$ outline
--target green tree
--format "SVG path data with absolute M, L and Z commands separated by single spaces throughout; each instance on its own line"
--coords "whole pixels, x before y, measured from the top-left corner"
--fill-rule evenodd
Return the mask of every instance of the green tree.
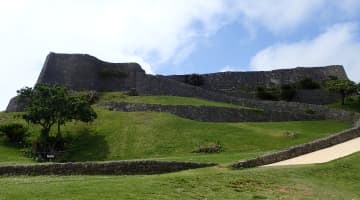
M 358 88 L 358 86 L 355 82 L 348 80 L 342 79 L 344 80 L 331 80 L 326 83 L 326 87 L 331 91 L 340 93 L 342 105 L 345 105 L 345 100 L 346 96 L 350 95 L 356 92 Z
M 20 101 L 26 102 L 25 113 L 22 117 L 28 122 L 38 124 L 42 127 L 41 137 L 46 140 L 49 136 L 50 130 L 53 125 L 57 124 L 57 133 L 59 137 L 61 133 L 59 128 L 67 122 L 73 120 L 78 120 L 86 122 L 90 122 L 97 118 L 96 114 L 85 97 L 81 96 L 71 95 L 65 87 L 57 85 L 37 84 L 34 88 L 26 87 L 18 91 Z

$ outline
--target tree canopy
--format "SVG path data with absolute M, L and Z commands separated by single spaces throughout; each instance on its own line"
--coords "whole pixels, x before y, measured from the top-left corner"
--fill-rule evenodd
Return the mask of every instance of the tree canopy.
M 358 90 L 359 86 L 359 85 L 354 82 L 349 80 L 344 79 L 342 80 L 331 80 L 326 83 L 326 87 L 331 91 L 337 92 L 341 94 L 341 100 L 343 106 L 345 103 L 345 97 L 354 93 Z
M 97 115 L 90 105 L 86 98 L 86 97 L 73 94 L 70 94 L 68 90 L 65 87 L 57 85 L 37 84 L 34 88 L 26 87 L 17 91 L 20 99 L 20 101 L 26 102 L 25 113 L 23 117 L 26 121 L 31 123 L 38 124 L 42 127 L 42 132 L 41 136 L 47 138 L 49 135 L 50 130 L 53 125 L 57 124 L 58 130 L 58 134 L 60 134 L 60 126 L 71 120 L 79 120 L 85 122 L 90 122 L 97 118 Z

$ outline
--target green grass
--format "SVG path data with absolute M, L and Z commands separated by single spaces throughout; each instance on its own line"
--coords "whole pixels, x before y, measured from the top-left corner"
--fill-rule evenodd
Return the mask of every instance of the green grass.
M 231 170 L 227 168 L 216 167 L 178 172 L 169 174 L 142 176 L 45 176 L 31 177 L 25 176 L 11 177 L 0 177 L 0 199 L 119 199 L 152 199 L 156 200 L 169 199 L 248 199 L 355 199 L 360 199 L 360 153 L 357 153 L 351 156 L 325 164 L 290 167 L 272 167 L 241 170 Z
M 345 99 L 345 105 L 341 105 L 341 102 L 339 101 L 335 103 L 331 104 L 329 104 L 330 107 L 335 108 L 347 110 L 349 111 L 360 112 L 360 103 L 359 96 L 350 96 Z
M 151 104 L 174 105 L 182 105 L 205 106 L 224 107 L 233 108 L 248 108 L 242 106 L 231 104 L 218 102 L 210 101 L 203 99 L 186 97 L 172 96 L 128 96 L 121 92 L 107 92 L 105 93 L 101 93 L 100 96 L 100 101 L 105 102 L 119 102 L 140 103 Z
M 214 162 L 226 164 L 245 158 L 250 158 L 268 151 L 272 151 L 320 138 L 344 129 L 350 128 L 350 125 L 342 122 L 328 121 L 286 122 L 251 123 L 211 123 L 194 121 L 182 118 L 166 113 L 136 112 L 131 113 L 121 112 L 112 112 L 96 106 L 96 110 L 99 116 L 95 122 L 89 125 L 84 123 L 68 123 L 63 129 L 63 133 L 72 138 L 72 143 L 69 147 L 66 155 L 66 159 L 72 161 L 114 160 L 133 159 L 157 159 Z M 216 154 L 202 154 L 190 153 L 201 145 L 218 142 L 225 148 L 223 152 Z M 5 159 L 1 159 L 0 162 L 14 162 L 25 159 L 17 152 Z M 39 127 L 35 126 L 30 126 L 30 131 L 36 135 L 39 131 Z M 0 143 L 4 152 L 0 151 L 0 154 L 6 155 L 9 149 Z M 286 133 L 289 132 L 296 133 L 296 137 L 289 137 Z M 5 115 L 8 122 L 12 118 L 3 113 L 0 117 Z

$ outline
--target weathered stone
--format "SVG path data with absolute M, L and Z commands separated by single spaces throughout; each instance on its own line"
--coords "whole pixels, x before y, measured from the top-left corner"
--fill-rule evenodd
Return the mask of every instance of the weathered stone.
M 169 105 L 149 104 L 145 104 L 120 102 L 111 102 L 101 104 L 111 110 L 126 112 L 141 112 L 145 111 L 156 112 L 164 112 L 171 113 L 180 117 L 198 121 L 213 122 L 255 122 L 278 121 L 288 121 L 311 120 L 321 120 L 326 119 L 326 115 L 324 113 L 312 114 L 308 114 L 304 112 L 287 112 L 285 111 L 279 112 L 275 110 L 264 110 L 266 111 L 241 108 L 230 108 L 222 107 L 202 106 L 180 105 Z
M 103 91 L 126 90 L 136 87 L 136 81 L 138 76 L 142 76 L 145 72 L 138 63 L 110 63 L 102 61 L 92 56 L 84 54 L 60 54 L 50 53 L 47 57 L 37 83 L 59 84 L 67 86 L 70 90 L 88 90 Z
M 13 97 L 10 101 L 6 109 L 6 112 L 22 112 L 24 110 L 25 106 L 25 104 L 18 101 L 18 97 Z
M 334 65 L 333 66 L 317 67 L 299 67 L 291 69 L 284 69 L 269 71 L 243 72 L 223 72 L 207 74 L 202 74 L 203 79 L 204 81 L 202 87 L 206 89 L 213 90 L 229 90 L 240 89 L 255 88 L 259 86 L 273 87 L 280 86 L 286 84 L 290 84 L 295 83 L 307 77 L 312 79 L 320 83 L 326 80 L 329 80 L 331 76 L 337 77 L 340 79 L 347 79 L 347 75 L 342 65 Z M 166 77 L 182 82 L 185 82 L 188 75 L 174 75 Z
M 121 161 L 99 162 L 88 162 L 66 163 L 39 164 L 23 165 L 0 166 L 0 175 L 123 175 L 156 174 L 166 173 L 179 171 L 183 170 L 200 168 L 213 166 L 217 164 L 211 163 L 200 163 L 186 162 L 164 161 L 140 160 L 138 161 Z

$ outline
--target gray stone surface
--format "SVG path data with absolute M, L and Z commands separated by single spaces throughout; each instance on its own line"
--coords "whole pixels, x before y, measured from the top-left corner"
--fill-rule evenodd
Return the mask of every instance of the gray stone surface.
M 17 97 L 13 97 L 10 101 L 6 109 L 6 112 L 20 112 L 24 111 L 25 105 L 24 103 L 18 102 L 18 98 Z
M 344 131 L 325 138 L 320 139 L 307 143 L 295 146 L 288 149 L 283 150 L 271 153 L 252 159 L 238 162 L 233 164 L 232 167 L 236 169 L 255 167 L 274 163 L 292 158 L 309 153 L 322 149 L 338 144 L 342 143 L 355 138 L 360 137 L 360 127 L 356 127 L 351 129 Z
M 90 90 L 103 91 L 126 90 L 136 87 L 136 81 L 138 74 L 141 75 L 146 74 L 139 64 L 135 63 L 110 63 L 102 61 L 92 56 L 84 54 L 60 54 L 50 53 L 47 57 L 37 83 L 42 83 L 59 84 L 64 85 L 73 90 Z M 123 72 L 124 76 L 115 75 Z
M 148 104 L 142 104 L 111 102 L 113 103 L 107 103 L 101 104 L 111 110 L 127 112 L 139 112 L 143 111 L 158 112 L 164 112 L 171 113 L 177 116 L 193 120 L 209 122 L 255 122 L 278 121 L 288 121 L 311 120 L 321 120 L 326 119 L 324 114 L 321 113 L 317 114 L 308 114 L 304 112 L 279 112 L 275 110 L 265 110 L 267 111 L 249 109 L 235 108 L 218 107 L 202 106 L 178 105 L 170 105 Z
M 320 89 L 316 89 L 314 90 L 297 90 L 297 93 L 293 100 L 293 101 L 298 102 L 306 103 L 311 104 L 323 105 L 332 103 L 340 100 L 341 99 L 341 95 L 338 93 L 331 92 L 324 90 Z
M 348 79 L 344 69 L 342 65 L 332 65 L 334 66 L 316 67 L 299 67 L 291 69 L 284 69 L 269 71 L 243 72 L 223 72 L 207 74 L 202 74 L 204 81 L 203 88 L 211 90 L 221 90 L 255 88 L 258 86 L 265 86 L 270 87 L 279 86 L 284 84 L 288 84 L 295 83 L 307 77 L 311 78 L 316 81 L 321 82 L 327 80 L 329 80 L 329 76 L 335 76 L 341 79 Z M 174 75 L 166 77 L 182 82 L 185 82 L 186 75 Z
M 138 160 L 140 161 L 122 161 L 100 162 L 89 162 L 67 163 L 38 164 L 24 165 L 0 166 L 0 175 L 123 175 L 156 174 L 166 173 L 173 172 L 190 169 L 192 169 L 213 166 L 217 164 L 211 163 L 196 163 L 186 162 L 164 161 Z

